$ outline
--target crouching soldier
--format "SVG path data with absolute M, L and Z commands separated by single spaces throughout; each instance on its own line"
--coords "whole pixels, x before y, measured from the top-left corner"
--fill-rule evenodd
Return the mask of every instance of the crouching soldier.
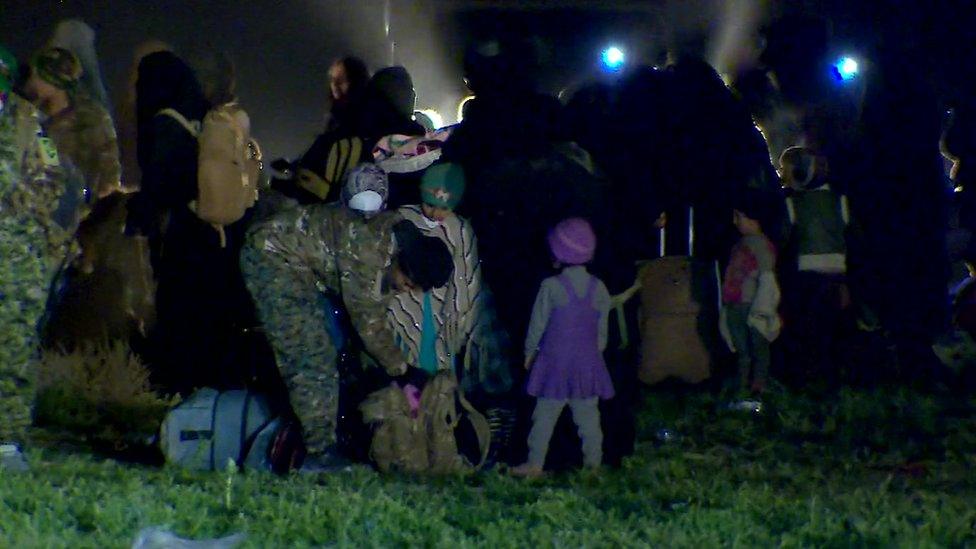
M 258 314 L 274 350 L 277 364 L 288 390 L 290 403 L 302 425 L 310 464 L 328 466 L 341 461 L 335 449 L 339 382 L 336 362 L 338 345 L 330 332 L 331 312 L 325 307 L 343 305 L 363 345 L 365 354 L 390 376 L 408 375 L 408 365 L 386 318 L 393 293 L 414 289 L 425 291 L 445 285 L 452 272 L 452 258 L 441 240 L 423 236 L 413 224 L 391 211 L 369 215 L 340 204 L 318 204 L 284 210 L 251 230 L 241 258 L 246 283 L 257 305 Z M 415 367 L 409 367 L 411 373 L 420 375 Z M 331 301 L 322 296 L 336 296 Z
M 31 104 L 11 91 L 17 68 L 15 58 L 0 46 L 0 328 L 0 423 L 0 441 L 21 442 L 30 421 L 33 392 L 31 379 L 38 352 L 38 326 L 43 314 L 53 276 L 65 256 L 70 228 L 59 226 L 55 219 L 64 187 L 63 175 L 55 146 L 42 132 L 37 112 Z

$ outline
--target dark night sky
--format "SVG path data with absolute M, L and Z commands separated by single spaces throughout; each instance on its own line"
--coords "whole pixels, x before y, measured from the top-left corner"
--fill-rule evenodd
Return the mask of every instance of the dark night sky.
M 887 32 L 888 42 L 911 43 L 917 53 L 912 61 L 958 89 L 964 89 L 975 62 L 957 50 L 973 40 L 972 8 L 951 0 L 874 2 L 829 0 L 785 2 L 697 0 L 632 2 L 537 2 L 458 0 L 391 0 L 398 61 L 412 72 L 419 97 L 418 106 L 438 108 L 451 123 L 458 99 L 464 95 L 460 63 L 466 41 L 497 30 L 535 35 L 540 41 L 540 74 L 544 90 L 554 92 L 596 75 L 595 62 L 599 49 L 612 41 L 627 46 L 632 58 L 655 62 L 663 48 L 667 32 L 679 26 L 694 27 L 716 36 L 722 28 L 723 8 L 730 6 L 765 6 L 764 13 L 800 10 L 834 16 L 837 40 L 863 48 L 880 45 L 879 31 Z M 123 94 L 133 46 L 151 37 L 164 40 L 183 53 L 211 45 L 229 52 L 238 64 L 240 100 L 252 115 L 255 131 L 271 155 L 296 155 L 306 148 L 320 127 L 326 105 L 326 68 L 333 57 L 352 52 L 362 57 L 374 68 L 388 65 L 390 56 L 383 29 L 383 0 L 0 0 L 0 41 L 24 59 L 47 38 L 57 19 L 80 16 L 96 29 L 103 75 L 116 103 Z
M 238 67 L 240 101 L 251 113 L 256 133 L 272 154 L 294 154 L 308 146 L 321 125 L 326 107 L 328 64 L 336 57 L 350 52 L 365 58 L 371 67 L 386 66 L 390 60 L 383 29 L 383 4 L 381 0 L 331 1 L 314 0 L 256 1 L 224 0 L 143 0 L 129 2 L 116 0 L 0 0 L 0 40 L 23 60 L 47 38 L 57 19 L 79 16 L 96 29 L 103 76 L 115 103 L 122 97 L 134 45 L 153 37 L 169 43 L 182 53 L 211 46 L 230 52 Z M 398 38 L 401 60 L 413 74 L 422 106 L 441 100 L 434 91 L 455 87 L 450 96 L 460 95 L 463 86 L 458 73 L 450 83 L 446 62 L 423 59 L 415 52 L 436 53 L 444 49 L 436 44 L 442 37 L 432 30 L 445 27 L 431 6 L 423 3 L 394 3 L 396 20 L 393 32 L 405 35 Z
M 270 155 L 296 155 L 306 148 L 319 130 L 326 109 L 327 65 L 336 57 L 350 52 L 364 58 L 372 68 L 389 65 L 390 53 L 384 34 L 383 0 L 138 0 L 0 0 L 0 41 L 24 60 L 46 40 L 57 20 L 80 16 L 96 30 L 103 77 L 115 103 L 123 96 L 134 45 L 151 38 L 163 40 L 183 53 L 211 46 L 228 51 L 238 65 L 240 100 L 252 115 L 254 129 Z M 651 35 L 647 12 L 606 9 L 533 10 L 517 13 L 481 8 L 484 2 L 455 2 L 440 0 L 392 0 L 393 14 L 392 34 L 397 43 L 396 63 L 405 65 L 414 77 L 419 107 L 434 107 L 444 114 L 447 122 L 453 122 L 457 101 L 465 94 L 460 65 L 467 38 L 498 29 L 527 30 L 544 38 L 542 73 L 548 76 L 547 89 L 555 92 L 578 79 L 578 59 L 610 39 L 636 41 Z M 584 63 L 583 70 L 591 70 L 593 65 Z

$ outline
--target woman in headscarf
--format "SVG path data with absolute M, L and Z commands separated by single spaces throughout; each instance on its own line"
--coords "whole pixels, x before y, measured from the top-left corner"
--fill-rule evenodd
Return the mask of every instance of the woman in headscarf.
M 209 107 L 199 83 L 187 64 L 171 52 L 157 52 L 142 58 L 138 72 L 136 106 L 138 129 L 138 158 L 142 173 L 141 189 L 129 203 L 129 229 L 149 236 L 153 267 L 157 277 L 157 327 L 152 337 L 155 343 L 153 366 L 157 380 L 170 390 L 185 392 L 204 385 L 222 388 L 241 385 L 244 374 L 234 362 L 240 327 L 248 321 L 247 296 L 237 259 L 240 242 L 234 242 L 235 231 L 227 231 L 228 243 L 222 247 L 219 234 L 191 210 L 190 203 L 197 198 L 198 145 L 193 130 L 198 128 Z
M 110 110 L 110 104 L 107 92 L 102 80 L 95 43 L 95 31 L 80 19 L 68 19 L 58 23 L 47 45 L 50 48 L 59 48 L 69 51 L 77 57 L 82 67 L 82 75 L 79 81 L 79 89 L 106 110 Z
M 101 104 L 89 96 L 81 84 L 84 74 L 83 66 L 75 55 L 67 50 L 59 48 L 49 48 L 34 55 L 31 61 L 31 75 L 25 87 L 25 91 L 42 112 L 48 116 L 43 126 L 57 146 L 60 153 L 79 170 L 84 180 L 85 192 L 90 202 L 119 190 L 120 186 L 120 164 L 115 130 L 109 113 Z

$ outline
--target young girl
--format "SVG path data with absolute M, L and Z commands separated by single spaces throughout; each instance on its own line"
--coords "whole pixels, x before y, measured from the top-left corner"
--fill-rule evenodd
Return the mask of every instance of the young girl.
M 764 233 L 760 222 L 769 206 L 757 193 L 752 193 L 740 201 L 733 213 L 733 222 L 742 236 L 732 250 L 722 286 L 722 311 L 720 323 L 721 333 L 732 351 L 736 353 L 738 364 L 739 388 L 742 393 L 749 389 L 754 394 L 761 394 L 765 391 L 770 360 L 769 344 L 779 335 L 781 324 L 777 310 L 779 305 L 780 293 L 775 274 L 776 253 L 774 245 Z
M 561 222 L 549 233 L 548 242 L 557 267 L 563 268 L 561 273 L 543 282 L 535 303 L 525 346 L 526 368 L 531 369 L 527 390 L 537 401 L 528 441 L 529 451 L 528 462 L 511 470 L 515 476 L 538 476 L 542 474 L 549 442 L 556 423 L 564 407 L 569 404 L 583 445 L 584 462 L 587 467 L 598 468 L 602 461 L 602 435 L 598 405 L 598 398 L 608 399 L 614 397 L 614 389 L 602 353 L 606 346 L 610 296 L 604 284 L 586 270 L 585 264 L 593 259 L 597 239 L 587 220 L 572 218 Z

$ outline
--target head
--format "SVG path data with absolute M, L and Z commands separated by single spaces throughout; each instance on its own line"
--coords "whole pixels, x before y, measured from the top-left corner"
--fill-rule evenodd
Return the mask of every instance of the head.
M 136 92 L 136 88 L 138 77 L 138 69 L 141 62 L 144 58 L 151 54 L 164 51 L 172 51 L 172 47 L 160 40 L 152 39 L 137 45 L 133 50 L 133 55 L 131 64 L 129 68 L 126 93 L 125 98 L 125 108 L 127 113 L 135 113 Z
M 592 261 L 595 253 L 597 242 L 596 236 L 589 222 L 582 218 L 570 218 L 560 222 L 549 232 L 548 243 L 553 257 L 559 265 L 564 266 L 583 265 Z
M 370 76 L 365 62 L 358 58 L 349 56 L 339 59 L 332 63 L 328 71 L 331 97 L 335 104 L 346 104 L 350 98 L 355 96 L 362 92 L 369 80 Z
M 387 174 L 380 168 L 372 163 L 361 163 L 348 172 L 340 196 L 341 202 L 349 208 L 357 211 L 367 216 L 372 216 L 384 210 L 389 193 L 389 184 Z
M 80 19 L 68 19 L 61 21 L 57 24 L 47 45 L 51 47 L 62 48 L 71 52 L 79 59 L 83 72 L 79 83 L 79 87 L 87 97 L 108 108 L 109 104 L 108 94 L 103 83 L 95 45 L 96 33 L 90 26 Z
M 411 76 L 404 67 L 394 66 L 379 70 L 370 80 L 367 86 L 367 91 L 373 101 L 382 101 L 390 107 L 400 116 L 407 119 L 411 118 L 415 109 L 416 95 Z
M 397 291 L 419 290 L 424 292 L 444 286 L 449 280 L 454 268 L 452 257 L 444 242 L 437 238 L 424 236 L 414 224 L 408 221 L 400 221 L 393 228 L 397 251 L 391 274 L 392 284 Z
M 12 92 L 18 75 L 18 64 L 14 55 L 6 49 L 0 46 L 0 112 L 2 112 L 9 96 Z
M 146 133 L 152 128 L 152 120 L 162 109 L 172 108 L 190 120 L 201 120 L 210 107 L 193 72 L 187 64 L 170 51 L 160 51 L 145 56 L 139 64 L 136 86 L 136 107 L 137 153 L 140 165 L 144 165 L 151 151 L 143 145 L 151 142 Z
M 208 102 L 213 105 L 222 105 L 236 101 L 236 69 L 232 60 L 225 52 L 209 48 L 191 57 L 191 64 Z
M 780 199 L 778 194 L 774 194 L 768 191 L 763 191 L 752 189 L 744 189 L 733 202 L 733 214 L 732 221 L 742 236 L 764 234 L 767 225 L 774 214 L 774 199 Z
M 140 60 L 136 85 L 136 96 L 137 118 L 140 125 L 147 123 L 160 111 L 166 108 L 173 108 L 190 119 L 200 120 L 209 107 L 196 76 L 188 65 L 173 53 L 168 51 L 159 51 L 147 55 Z
M 800 191 L 819 187 L 826 182 L 826 159 L 822 156 L 817 154 L 811 149 L 799 146 L 795 146 L 785 149 L 780 158 L 780 170 L 784 188 L 785 187 Z
M 458 164 L 444 163 L 434 165 L 428 168 L 423 177 L 421 183 L 422 210 L 425 216 L 432 221 L 441 222 L 451 216 L 462 200 L 466 186 L 463 168 Z
M 73 53 L 61 48 L 49 48 L 38 52 L 31 58 L 31 69 L 30 76 L 25 86 L 25 93 L 39 108 L 49 115 L 54 115 L 70 105 L 70 100 L 75 94 L 83 71 L 79 60 Z

